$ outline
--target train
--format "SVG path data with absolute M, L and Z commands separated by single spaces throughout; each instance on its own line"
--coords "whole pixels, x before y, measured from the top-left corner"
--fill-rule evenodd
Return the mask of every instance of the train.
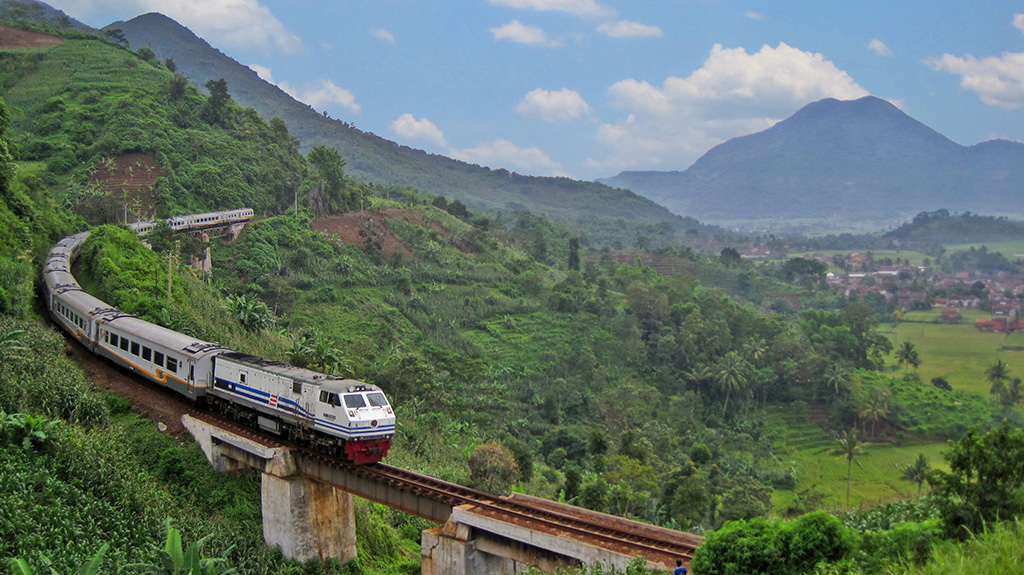
M 72 267 L 89 232 L 85 231 L 60 239 L 50 250 L 42 271 L 42 287 L 46 308 L 55 323 L 89 351 L 147 379 L 242 422 L 301 443 L 333 456 L 343 456 L 356 465 L 376 463 L 387 455 L 396 427 L 396 416 L 383 390 L 372 384 L 318 372 L 234 351 L 217 343 L 204 341 L 144 320 L 120 310 L 85 292 L 72 274 Z M 253 211 L 247 208 L 177 217 L 167 222 L 177 231 L 186 231 L 230 223 L 241 223 L 253 217 Z M 142 235 L 151 230 L 155 222 L 138 222 L 131 228 Z
M 171 217 L 165 220 L 172 231 L 195 231 L 218 226 L 247 222 L 254 217 L 254 210 L 250 208 L 240 208 L 235 209 Z M 139 235 L 146 235 L 155 228 L 158 222 L 154 220 L 142 220 L 127 225 Z

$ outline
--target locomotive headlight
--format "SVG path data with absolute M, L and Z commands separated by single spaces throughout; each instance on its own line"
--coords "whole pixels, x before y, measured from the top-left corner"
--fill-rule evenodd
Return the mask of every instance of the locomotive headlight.
M 355 416 L 355 412 L 354 410 L 350 410 L 349 409 L 348 414 L 350 418 L 354 418 Z

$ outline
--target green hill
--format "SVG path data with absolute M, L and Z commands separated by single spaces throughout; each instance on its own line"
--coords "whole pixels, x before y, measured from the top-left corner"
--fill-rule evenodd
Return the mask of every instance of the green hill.
M 285 121 L 291 133 L 299 138 L 303 151 L 322 145 L 337 149 L 346 160 L 348 172 L 354 177 L 375 183 L 407 186 L 461 201 L 471 209 L 512 211 L 526 209 L 583 232 L 593 242 L 608 244 L 613 235 L 629 235 L 628 245 L 638 234 L 671 242 L 688 229 L 702 229 L 697 221 L 675 215 L 653 202 L 632 192 L 565 178 L 535 177 L 473 165 L 398 144 L 357 128 L 349 122 L 328 118 L 258 77 L 256 73 L 222 53 L 173 20 L 157 13 L 149 13 L 124 22 L 111 23 L 106 29 L 120 29 L 133 46 L 150 46 L 160 59 L 172 58 L 178 67 L 199 88 L 211 79 L 225 79 L 233 98 L 242 105 L 256 110 L 265 118 L 279 117 Z M 615 229 L 630 228 L 628 234 L 616 234 Z

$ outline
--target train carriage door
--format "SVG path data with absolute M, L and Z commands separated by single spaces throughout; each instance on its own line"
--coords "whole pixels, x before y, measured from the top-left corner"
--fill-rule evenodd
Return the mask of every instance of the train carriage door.
M 315 392 L 310 385 L 305 386 L 299 381 L 293 379 L 292 386 L 292 393 L 295 401 L 299 408 L 296 413 L 297 417 L 297 421 L 300 426 L 309 426 L 313 424 L 315 417 L 315 411 L 316 407 L 313 395 Z

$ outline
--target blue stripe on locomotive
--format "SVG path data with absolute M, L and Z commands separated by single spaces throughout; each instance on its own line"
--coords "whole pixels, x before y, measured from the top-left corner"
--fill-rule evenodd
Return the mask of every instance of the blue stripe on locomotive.
M 334 431 L 352 436 L 373 436 L 394 434 L 396 425 L 386 425 L 375 428 L 364 428 L 345 426 L 316 417 L 307 410 L 294 401 L 278 396 L 277 406 L 270 405 L 272 394 L 252 387 L 220 378 L 216 378 L 217 382 L 233 386 L 233 392 L 220 387 L 219 391 L 234 394 L 273 409 L 308 419 L 312 419 L 315 424 Z

